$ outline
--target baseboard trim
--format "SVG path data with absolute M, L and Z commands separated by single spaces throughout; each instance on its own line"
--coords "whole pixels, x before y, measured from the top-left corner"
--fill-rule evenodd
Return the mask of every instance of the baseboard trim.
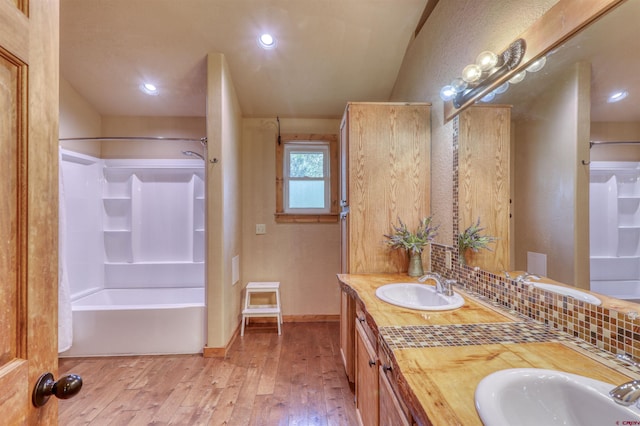
M 235 330 L 231 338 L 225 347 L 218 348 L 205 346 L 203 349 L 203 358 L 225 358 L 230 348 L 235 341 L 238 336 L 240 332 L 240 325 L 238 325 Z
M 283 322 L 292 323 L 315 322 L 340 322 L 340 317 L 339 313 L 334 315 L 283 315 Z M 239 324 L 235 330 L 232 337 L 225 347 L 218 348 L 205 346 L 203 349 L 203 358 L 225 357 L 233 343 L 239 335 L 241 323 Z M 251 318 L 251 322 L 258 323 L 275 323 L 276 319 L 274 318 Z
M 339 322 L 340 318 L 340 315 L 283 315 L 283 322 L 288 323 L 313 322 Z M 251 323 L 271 323 L 275 324 L 276 319 L 272 317 L 252 317 L 250 320 Z
M 283 315 L 283 322 L 340 322 L 340 314 L 334 315 Z

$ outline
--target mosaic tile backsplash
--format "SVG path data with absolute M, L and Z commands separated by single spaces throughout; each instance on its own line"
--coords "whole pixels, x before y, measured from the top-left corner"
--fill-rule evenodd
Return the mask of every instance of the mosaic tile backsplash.
M 395 349 L 478 345 L 501 344 L 516 344 L 538 342 L 558 342 L 567 340 L 566 335 L 555 331 L 543 325 L 532 322 L 518 322 L 514 323 L 478 324 L 432 325 L 406 326 L 387 326 L 378 328 L 389 348 Z

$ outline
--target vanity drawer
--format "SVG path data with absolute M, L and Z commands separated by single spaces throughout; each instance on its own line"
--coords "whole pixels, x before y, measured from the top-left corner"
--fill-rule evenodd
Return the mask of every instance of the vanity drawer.
M 356 308 L 356 323 L 360 324 L 367 337 L 368 340 L 372 346 L 373 350 L 377 352 L 378 342 L 377 332 L 375 332 L 371 324 L 375 324 L 371 318 L 367 315 L 365 310 L 358 304 Z

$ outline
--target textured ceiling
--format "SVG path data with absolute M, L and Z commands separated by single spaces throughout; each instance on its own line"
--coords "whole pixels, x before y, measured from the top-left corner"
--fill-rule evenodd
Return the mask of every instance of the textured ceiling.
M 192 116 L 204 116 L 206 95 L 206 54 L 216 52 L 225 54 L 244 117 L 339 117 L 347 101 L 386 101 L 390 96 L 404 53 L 428 0 L 61 0 L 60 53 L 61 74 L 101 115 Z M 277 49 L 265 50 L 258 47 L 257 38 L 263 32 L 271 32 L 278 40 Z M 159 96 L 148 96 L 138 89 L 147 80 L 159 87 Z

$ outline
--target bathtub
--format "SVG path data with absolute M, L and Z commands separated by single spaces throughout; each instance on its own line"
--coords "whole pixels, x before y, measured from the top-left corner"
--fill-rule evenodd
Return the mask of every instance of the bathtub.
M 618 280 L 608 281 L 600 280 L 598 281 L 591 281 L 591 291 L 612 297 L 632 302 L 640 302 L 640 280 Z
M 60 354 L 61 357 L 159 354 L 184 354 L 201 353 L 205 343 L 205 321 L 206 317 L 204 287 L 194 288 L 105 289 L 99 290 L 72 301 L 73 333 L 73 345 L 69 350 Z

